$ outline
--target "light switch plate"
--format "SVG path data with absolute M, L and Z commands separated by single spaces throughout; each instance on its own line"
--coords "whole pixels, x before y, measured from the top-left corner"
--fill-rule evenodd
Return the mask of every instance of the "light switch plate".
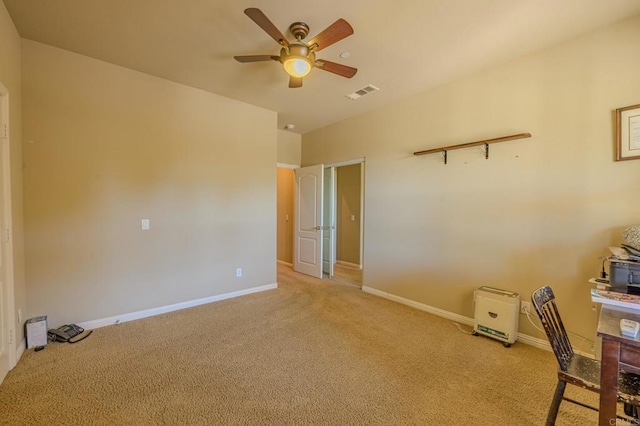
M 141 224 L 141 229 L 144 230 L 149 230 L 150 228 L 150 223 L 149 219 L 142 219 Z

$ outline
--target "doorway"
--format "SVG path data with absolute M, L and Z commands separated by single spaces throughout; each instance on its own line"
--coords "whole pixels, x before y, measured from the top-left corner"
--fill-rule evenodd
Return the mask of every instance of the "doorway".
M 364 158 L 339 163 L 302 167 L 295 170 L 294 189 L 294 231 L 293 270 L 319 278 L 327 278 L 362 287 L 364 270 L 363 257 L 364 177 Z
M 362 287 L 363 283 L 363 242 L 364 160 L 360 159 L 352 162 L 345 162 L 325 166 L 325 201 L 323 235 L 323 240 L 327 246 L 323 251 L 323 271 L 326 276 L 334 280 Z

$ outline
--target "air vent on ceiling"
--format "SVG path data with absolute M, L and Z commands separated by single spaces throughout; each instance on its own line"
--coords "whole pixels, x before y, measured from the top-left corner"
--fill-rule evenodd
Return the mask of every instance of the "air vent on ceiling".
M 356 100 L 366 95 L 376 91 L 381 90 L 380 89 L 370 84 L 363 88 L 353 93 L 347 95 L 345 96 L 352 100 Z

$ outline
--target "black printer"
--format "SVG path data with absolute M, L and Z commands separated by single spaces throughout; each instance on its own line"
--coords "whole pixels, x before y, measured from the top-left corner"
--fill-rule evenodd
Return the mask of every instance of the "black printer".
M 612 287 L 616 288 L 627 287 L 635 292 L 640 292 L 640 262 L 621 260 L 615 260 L 611 259 L 609 262 L 609 282 Z

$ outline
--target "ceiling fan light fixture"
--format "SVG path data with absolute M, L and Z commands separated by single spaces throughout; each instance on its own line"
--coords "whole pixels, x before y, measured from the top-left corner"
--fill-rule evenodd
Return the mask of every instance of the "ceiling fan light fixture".
M 281 61 L 285 70 L 291 77 L 298 78 L 302 78 L 309 74 L 313 66 L 313 62 L 315 61 L 315 56 L 306 45 L 302 44 L 293 43 L 288 46 L 288 52 L 283 48 L 281 52 Z
M 284 69 L 289 75 L 293 77 L 300 78 L 304 77 L 310 73 L 312 67 L 310 62 L 308 58 L 299 56 L 288 56 L 284 62 Z

